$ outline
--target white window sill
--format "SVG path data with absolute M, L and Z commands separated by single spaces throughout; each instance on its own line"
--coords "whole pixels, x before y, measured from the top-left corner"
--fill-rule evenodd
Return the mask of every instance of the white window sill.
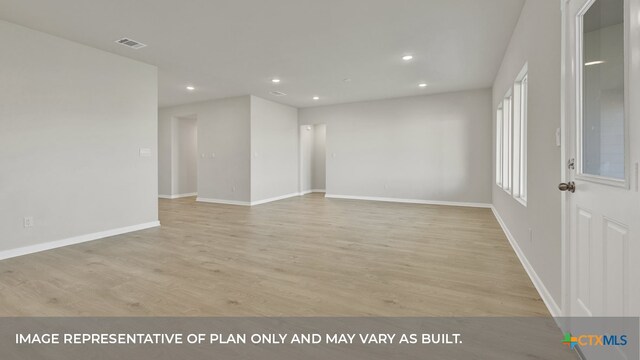
M 525 207 L 527 207 L 527 201 L 519 197 L 514 197 L 515 200 L 519 203 Z

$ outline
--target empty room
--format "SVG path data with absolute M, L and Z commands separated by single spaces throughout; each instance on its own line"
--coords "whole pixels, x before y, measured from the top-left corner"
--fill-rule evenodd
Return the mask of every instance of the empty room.
M 268 0 L 155 1 L 91 0 L 0 0 L 0 359 L 535 359 L 640 360 L 640 191 L 640 0 Z

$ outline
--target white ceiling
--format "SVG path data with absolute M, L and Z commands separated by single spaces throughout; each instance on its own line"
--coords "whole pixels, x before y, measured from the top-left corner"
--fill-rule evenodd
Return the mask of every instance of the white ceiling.
M 159 102 L 162 107 L 216 98 L 250 94 L 298 107 L 303 107 L 489 87 L 492 83 L 525 0 L 169 0 L 0 0 L 0 18 L 15 23 L 158 66 L 159 70 Z M 139 50 L 129 49 L 113 42 L 123 37 L 128 37 L 149 45 Z M 272 89 L 287 93 L 287 97 L 275 97 L 269 93 Z M 407 53 L 415 56 L 413 61 L 405 62 L 400 58 Z M 271 83 L 273 76 L 283 79 L 278 86 Z M 430 85 L 422 90 L 416 85 L 424 81 Z M 197 91 L 187 92 L 186 85 L 194 85 Z M 314 95 L 322 97 L 318 102 L 311 99 Z

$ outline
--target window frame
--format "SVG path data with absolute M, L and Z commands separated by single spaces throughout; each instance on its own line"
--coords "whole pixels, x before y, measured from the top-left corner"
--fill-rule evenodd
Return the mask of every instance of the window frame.
M 527 205 L 528 193 L 527 176 L 527 166 L 528 148 L 527 144 L 528 112 L 528 95 L 529 91 L 528 86 L 528 64 L 525 64 L 515 80 L 514 87 L 514 105 L 513 114 L 514 114 L 513 125 L 513 195 L 516 200 L 525 206 Z
M 616 187 L 626 189 L 630 189 L 630 180 L 631 166 L 630 162 L 629 113 L 628 80 L 630 63 L 629 55 L 628 42 L 624 40 L 624 87 L 624 104 L 623 108 L 624 120 L 623 131 L 624 129 L 624 160 L 625 174 L 623 179 L 588 174 L 584 172 L 584 85 L 585 60 L 584 47 L 584 16 L 591 8 L 596 1 L 594 0 L 587 3 L 581 11 L 577 14 L 575 48 L 576 62 L 581 65 L 577 67 L 576 72 L 577 91 L 576 96 L 576 117 L 575 121 L 576 129 L 576 142 L 575 146 L 576 154 L 576 171 L 575 178 L 583 181 Z M 625 17 L 624 25 L 625 29 L 628 20 Z M 625 31 L 625 39 L 628 35 L 626 29 Z
M 496 156 L 496 164 L 495 162 L 496 169 L 495 180 L 498 187 L 502 188 L 503 164 L 502 160 L 503 156 L 503 140 L 502 136 L 503 126 L 503 102 L 501 101 L 498 106 L 496 113 L 496 150 L 495 148 Z
M 502 100 L 503 104 L 503 120 L 502 133 L 503 137 L 502 150 L 502 189 L 509 194 L 512 195 L 513 185 L 513 174 L 512 170 L 513 158 L 513 93 L 512 89 L 509 89 Z

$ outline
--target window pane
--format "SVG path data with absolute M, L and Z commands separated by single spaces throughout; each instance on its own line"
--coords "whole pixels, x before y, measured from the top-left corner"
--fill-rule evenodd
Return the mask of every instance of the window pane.
M 625 179 L 624 76 L 624 0 L 596 0 L 583 16 L 583 105 L 582 128 L 582 173 L 617 179 Z
M 520 158 L 519 165 L 520 174 L 519 178 L 520 182 L 520 198 L 526 201 L 527 197 L 527 126 L 528 104 L 528 75 L 525 75 L 521 83 L 520 117 Z
M 496 127 L 496 165 L 495 163 L 496 169 L 496 182 L 498 186 L 502 186 L 502 173 L 503 169 L 502 158 L 502 143 L 503 145 L 502 130 L 503 123 L 502 121 L 503 113 L 502 108 L 499 108 L 497 112 Z
M 510 192 L 512 179 L 511 173 L 512 155 L 512 96 L 510 95 L 504 99 L 503 106 L 503 160 L 503 178 L 502 185 L 504 189 Z

